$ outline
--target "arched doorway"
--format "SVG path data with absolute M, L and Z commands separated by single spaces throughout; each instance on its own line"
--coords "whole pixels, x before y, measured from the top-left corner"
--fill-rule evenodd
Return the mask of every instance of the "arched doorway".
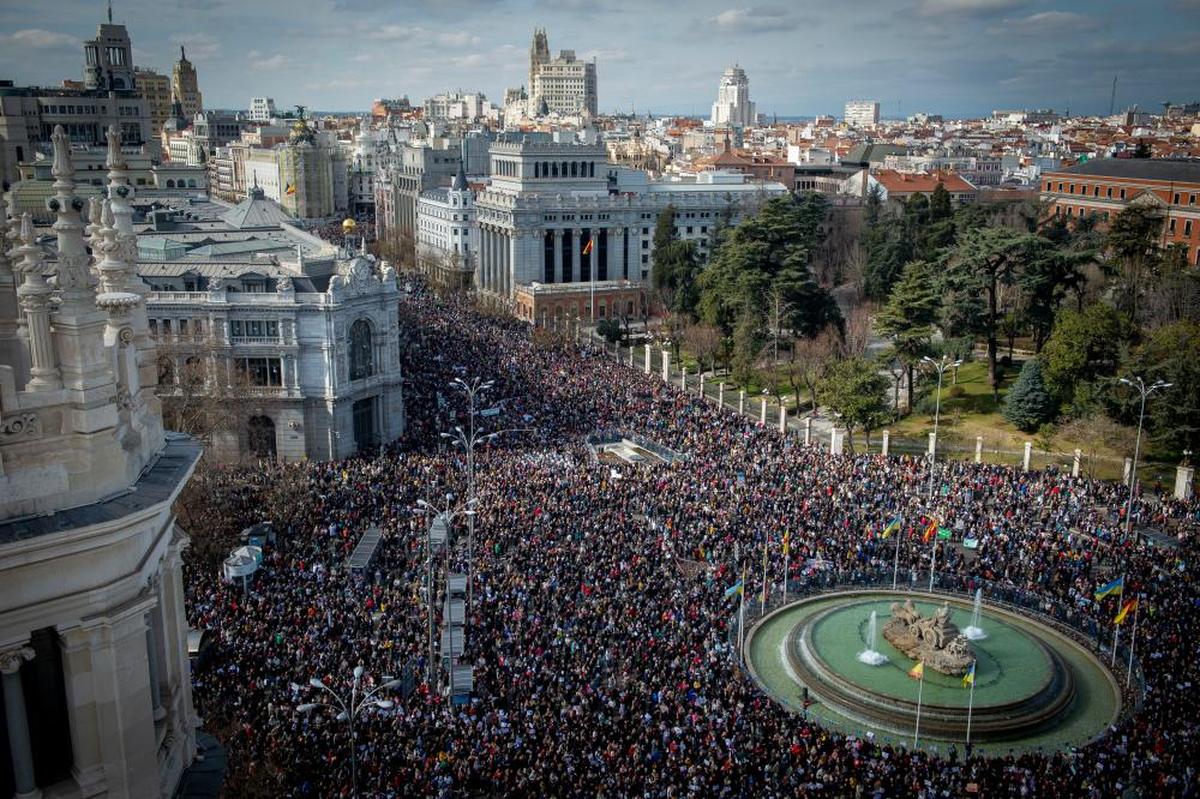
M 265 459 L 274 459 L 276 455 L 276 439 L 275 426 L 272 419 L 264 415 L 250 417 L 247 424 L 247 443 L 249 452 L 256 458 Z

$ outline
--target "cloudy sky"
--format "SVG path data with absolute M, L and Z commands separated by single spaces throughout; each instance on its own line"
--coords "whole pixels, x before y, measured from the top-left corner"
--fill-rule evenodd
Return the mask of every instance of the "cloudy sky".
M 182 42 L 197 67 L 206 107 L 245 108 L 251 95 L 271 95 L 282 108 L 299 102 L 320 110 L 365 110 L 372 98 L 407 95 L 415 101 L 444 89 L 478 90 L 499 103 L 505 88 L 525 83 L 532 27 L 547 27 L 551 50 L 573 49 L 582 57 L 598 59 L 600 109 L 707 114 L 723 67 L 737 61 L 747 70 L 760 112 L 788 115 L 839 114 L 846 98 L 880 99 L 886 118 L 922 110 L 956 116 L 984 114 L 997 107 L 1068 107 L 1075 113 L 1107 112 L 1113 74 L 1118 74 L 1117 105 L 1158 109 L 1162 100 L 1196 100 L 1200 94 L 1200 0 L 803 0 L 542 0 L 114 0 L 114 19 L 129 26 L 136 63 L 168 72 Z M 51 84 L 81 74 L 81 40 L 93 35 L 105 12 L 105 0 L 0 0 L 0 76 L 20 84 Z

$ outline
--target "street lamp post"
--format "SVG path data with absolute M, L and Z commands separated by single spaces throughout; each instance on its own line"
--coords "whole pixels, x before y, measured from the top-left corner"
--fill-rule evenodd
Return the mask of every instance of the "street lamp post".
M 1126 541 L 1132 536 L 1132 507 L 1137 479 L 1136 474 L 1147 397 L 1155 391 L 1169 388 L 1174 384 L 1165 382 L 1160 379 L 1148 386 L 1144 382 L 1140 376 L 1134 376 L 1133 379 L 1119 378 L 1119 382 L 1137 390 L 1140 396 L 1139 422 L 1132 467 L 1130 475 L 1129 490 L 1126 519 Z
M 391 709 L 394 705 L 392 700 L 375 697 L 380 691 L 393 689 L 399 686 L 401 681 L 384 675 L 385 682 L 368 691 L 363 691 L 361 684 L 364 670 L 362 665 L 358 665 L 353 669 L 350 695 L 344 698 L 317 677 L 310 678 L 309 686 L 324 691 L 332 698 L 333 702 L 313 702 L 301 704 L 296 707 L 297 712 L 307 713 L 319 708 L 329 708 L 340 711 L 335 719 L 347 721 L 350 735 L 350 755 L 352 783 L 352 796 L 358 796 L 356 737 L 355 718 L 363 710 L 368 708 Z
M 453 522 L 456 517 L 466 515 L 469 519 L 474 516 L 475 499 L 468 500 L 465 508 L 451 509 L 454 498 L 453 493 L 446 493 L 443 508 L 421 499 L 416 500 L 418 505 L 426 515 L 441 516 L 446 521 L 447 550 L 449 550 Z M 429 645 L 430 649 L 429 682 L 433 686 L 434 665 L 436 658 L 434 640 L 435 618 L 435 608 L 433 586 L 432 523 L 426 525 L 429 556 L 427 576 L 428 588 L 427 598 L 429 609 Z M 453 664 L 450 666 L 450 687 L 453 692 Z M 451 647 L 450 655 L 453 660 L 453 636 L 452 631 L 449 639 Z M 447 580 L 449 577 L 449 565 L 447 565 Z
M 958 368 L 962 364 L 962 360 L 952 360 L 944 354 L 936 361 L 928 356 L 922 357 L 922 362 L 937 371 L 938 377 L 937 391 L 935 397 L 935 417 L 933 445 L 930 450 L 929 457 L 929 498 L 932 503 L 934 486 L 934 469 L 936 457 L 936 449 L 938 437 L 938 429 L 940 418 L 940 394 L 945 370 L 949 368 Z

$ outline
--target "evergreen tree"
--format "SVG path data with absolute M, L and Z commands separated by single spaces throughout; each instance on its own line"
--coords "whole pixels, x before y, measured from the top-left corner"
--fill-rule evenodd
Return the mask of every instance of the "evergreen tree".
M 1122 344 L 1128 337 L 1128 328 L 1118 311 L 1103 303 L 1095 303 L 1081 312 L 1066 307 L 1057 314 L 1053 332 L 1040 353 L 1046 385 L 1057 400 L 1065 402 L 1073 399 L 1080 385 L 1115 373 Z
M 1051 420 L 1055 414 L 1057 406 L 1047 389 L 1044 381 L 1040 360 L 1035 357 L 1026 361 L 1017 380 L 1008 393 L 1003 411 L 1004 418 L 1024 432 L 1034 432 L 1043 424 Z
M 908 381 L 908 407 L 913 408 L 914 372 L 917 363 L 924 354 L 933 335 L 941 304 L 941 293 L 936 268 L 927 262 L 914 260 L 905 267 L 903 275 L 892 291 L 886 304 L 876 316 L 876 330 L 892 338 L 896 354 L 907 371 Z
M 1140 375 L 1148 384 L 1159 378 L 1172 385 L 1147 402 L 1146 419 L 1151 440 L 1167 454 L 1177 458 L 1185 449 L 1200 453 L 1200 321 L 1185 320 L 1158 328 L 1133 352 L 1125 371 L 1130 374 Z M 1124 417 L 1129 423 L 1136 424 L 1138 409 L 1134 392 L 1129 392 Z
M 838 416 L 847 429 L 851 451 L 853 451 L 853 430 L 861 428 L 868 433 L 886 423 L 890 416 L 886 400 L 889 379 L 879 374 L 875 365 L 859 356 L 838 362 L 830 367 L 826 375 L 820 382 L 820 392 L 824 403 Z
M 950 194 L 946 189 L 943 183 L 939 181 L 930 196 L 929 205 L 929 217 L 931 222 L 936 222 L 953 217 L 953 211 Z

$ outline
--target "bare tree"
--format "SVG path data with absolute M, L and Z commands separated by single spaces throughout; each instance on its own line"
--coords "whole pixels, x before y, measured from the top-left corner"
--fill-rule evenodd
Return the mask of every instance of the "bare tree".
M 686 326 L 682 332 L 683 339 L 688 348 L 698 359 L 701 370 L 703 373 L 706 359 L 715 372 L 716 366 L 716 359 L 721 346 L 722 336 L 720 329 L 714 325 L 703 323 L 699 323 Z
M 785 367 L 785 371 L 798 398 L 803 387 L 808 389 L 813 411 L 819 406 L 817 388 L 829 366 L 836 361 L 841 345 L 841 340 L 835 327 L 827 326 L 815 336 L 794 340 L 790 349 L 790 357 Z
M 862 303 L 853 307 L 846 318 L 842 340 L 841 353 L 843 357 L 848 358 L 858 357 L 864 354 L 869 346 L 873 330 L 873 319 L 876 307 L 871 303 Z

